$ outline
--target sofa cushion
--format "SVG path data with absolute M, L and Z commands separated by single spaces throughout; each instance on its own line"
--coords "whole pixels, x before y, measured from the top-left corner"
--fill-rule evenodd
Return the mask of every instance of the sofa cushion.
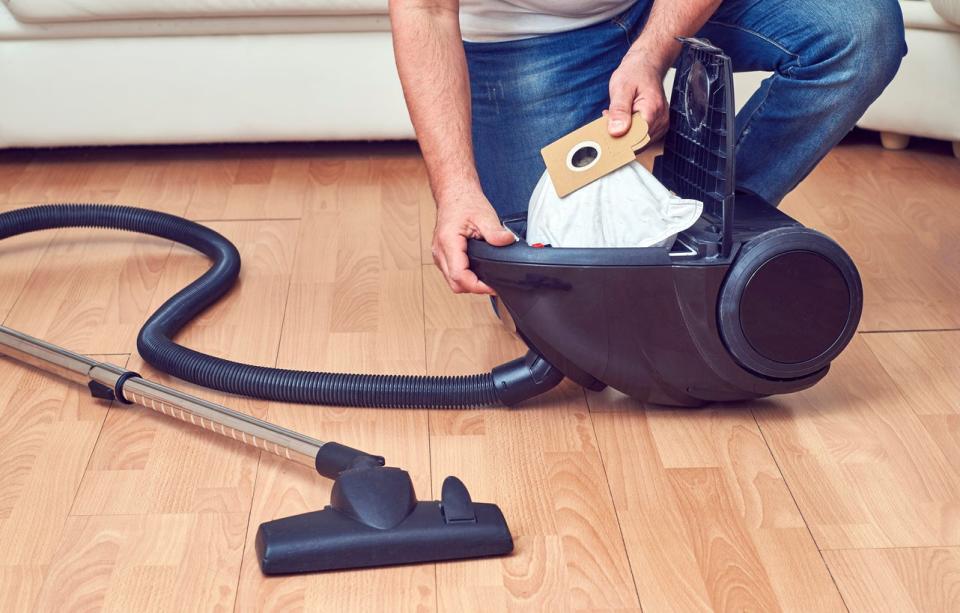
M 268 34 L 388 31 L 387 0 L 138 0 L 1 0 L 0 5 L 0 40 L 160 36 L 183 36 L 229 34 Z M 952 9 L 960 13 L 960 0 L 900 0 L 907 28 L 960 33 L 960 25 L 948 21 L 939 14 Z M 231 12 L 215 12 L 218 6 Z
M 900 4 L 903 11 L 905 26 L 909 29 L 935 30 L 949 32 L 960 32 L 960 25 L 949 22 L 941 16 L 932 4 L 926 0 L 901 0 Z M 944 6 L 950 2 L 943 2 Z
M 960 0 L 929 0 L 937 13 L 947 21 L 955 25 L 960 26 Z
M 136 0 L 4 0 L 12 14 L 19 20 L 27 22 L 56 22 L 122 19 L 143 19 L 223 17 L 296 16 L 368 15 L 387 13 L 387 0 Z
M 389 32 L 390 24 L 388 15 L 275 16 L 216 18 L 212 17 L 173 19 L 121 19 L 90 21 L 50 22 L 26 22 L 17 20 L 0 2 L 0 41 L 75 39 L 165 37 L 170 36 L 248 35 L 314 34 L 329 33 Z

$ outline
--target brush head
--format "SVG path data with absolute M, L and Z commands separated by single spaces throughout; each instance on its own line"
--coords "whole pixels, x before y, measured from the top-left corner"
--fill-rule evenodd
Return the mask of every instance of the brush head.
M 401 469 L 381 467 L 362 467 L 345 471 L 336 480 L 331 497 L 331 505 L 322 510 L 262 523 L 257 533 L 256 550 L 262 571 L 266 574 L 283 574 L 371 567 L 502 555 L 513 551 L 511 534 L 501 511 L 495 504 L 473 503 L 462 481 L 450 476 L 444 482 L 440 501 L 416 501 L 409 475 Z

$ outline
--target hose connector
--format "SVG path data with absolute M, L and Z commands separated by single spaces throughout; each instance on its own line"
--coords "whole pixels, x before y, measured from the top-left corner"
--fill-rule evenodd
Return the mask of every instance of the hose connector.
M 385 459 L 350 447 L 336 442 L 326 442 L 320 449 L 316 456 L 315 465 L 317 472 L 321 475 L 331 479 L 337 479 L 340 473 L 353 468 L 366 467 L 381 467 L 385 465 Z
M 504 406 L 513 406 L 528 399 L 546 392 L 556 386 L 564 379 L 564 375 L 537 352 L 531 349 L 526 355 L 496 367 L 491 372 L 498 398 Z

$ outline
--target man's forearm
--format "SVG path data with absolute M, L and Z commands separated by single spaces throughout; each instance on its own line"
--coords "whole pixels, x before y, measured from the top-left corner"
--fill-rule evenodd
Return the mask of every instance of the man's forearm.
M 663 75 L 672 66 L 678 55 L 681 48 L 680 44 L 675 40 L 675 36 L 691 36 L 701 28 L 721 4 L 721 0 L 655 0 L 649 17 L 641 34 L 630 48 L 629 55 L 637 54 L 647 63 Z
M 395 56 L 408 108 L 429 173 L 433 191 L 438 202 L 480 189 L 472 152 L 469 81 L 458 21 L 459 0 L 390 0 L 390 8 Z

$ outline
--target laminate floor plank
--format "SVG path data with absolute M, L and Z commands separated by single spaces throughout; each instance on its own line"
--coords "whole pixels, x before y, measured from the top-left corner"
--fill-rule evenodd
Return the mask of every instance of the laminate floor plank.
M 0 210 L 45 203 L 93 203 L 124 204 L 155 209 L 175 214 L 183 214 L 205 169 L 193 160 L 195 151 L 187 148 L 135 147 L 118 147 L 114 148 L 78 148 L 47 151 L 40 158 L 27 163 L 7 188 L 5 196 L 0 202 Z M 0 174 L 0 187 L 4 184 Z
M 3 264 L 0 268 L 0 322 L 4 322 L 29 281 L 36 267 L 44 255 L 55 233 L 49 231 L 12 237 L 0 241 L 0 260 Z
M 37 611 L 93 610 L 123 613 L 134 611 L 199 611 L 228 610 L 233 604 L 247 515 L 242 513 L 188 513 L 109 516 L 73 516 L 68 519 L 63 535 L 37 603 Z
M 841 550 L 824 552 L 824 556 L 841 591 L 851 613 L 894 611 L 902 613 L 948 613 L 960 610 L 960 549 L 943 547 L 931 548 Z
M 647 407 L 612 390 L 587 395 L 616 508 L 645 611 L 744 610 L 842 611 L 843 604 L 793 498 L 746 405 L 697 410 Z
M 928 357 L 923 345 L 911 342 L 911 337 L 953 333 L 927 333 L 858 335 L 819 385 L 799 393 L 770 399 L 758 405 L 753 411 L 818 545 L 822 550 L 960 545 L 960 470 L 957 463 L 956 428 L 945 431 L 927 427 L 950 419 L 950 415 L 932 413 L 938 408 L 924 404 L 925 395 L 906 395 L 884 368 L 888 359 L 894 364 L 915 361 L 920 369 Z M 939 379 L 940 390 L 951 384 Z
M 408 176 L 409 161 L 374 155 L 324 168 L 323 190 L 305 203 L 277 363 L 279 367 L 346 372 L 424 374 L 423 312 L 416 182 Z M 263 454 L 247 534 L 237 610 L 292 609 L 344 611 L 401 610 L 436 610 L 436 583 L 433 565 L 402 566 L 349 573 L 341 572 L 265 578 L 260 571 L 253 546 L 256 530 L 263 521 L 321 509 L 329 503 L 331 483 L 311 470 Z M 421 500 L 436 496 L 431 492 L 427 412 L 416 410 L 342 408 L 271 403 L 267 415 L 272 421 L 323 440 L 334 440 L 387 457 L 388 464 L 408 470 Z
M 113 413 L 108 419 L 74 504 L 74 515 L 135 515 L 157 513 L 243 513 L 249 510 L 259 453 L 237 441 L 214 436 L 186 423 L 172 420 L 140 406 Z M 236 289 L 192 322 L 176 339 L 183 345 L 215 355 L 271 366 L 276 360 L 298 226 L 296 221 L 272 222 L 218 222 L 210 225 L 238 245 L 243 261 L 242 281 Z M 207 259 L 188 248 L 177 246 L 171 254 L 150 311 L 202 273 L 208 266 Z M 204 389 L 156 371 L 135 354 L 128 368 L 150 378 L 247 413 L 264 415 L 263 403 Z
M 108 230 L 60 229 L 10 239 L 17 252 L 12 260 L 14 281 L 30 270 L 29 277 L 22 290 L 8 309 L 5 325 L 80 353 L 110 354 L 131 352 L 139 328 L 146 318 L 171 248 L 171 242 L 161 239 Z M 49 235 L 49 242 L 39 258 L 29 249 L 43 244 Z
M 35 156 L 35 151 L 28 149 L 14 149 L 12 150 L 0 150 L 0 212 L 12 207 L 7 204 L 10 190 L 20 181 L 26 169 Z
M 109 404 L 93 399 L 82 386 L 66 384 L 54 376 L 7 359 L 0 359 L 0 541 L 3 545 L 3 555 L 0 561 L 0 611 L 24 611 L 33 610 L 52 565 L 57 563 L 58 545 L 66 528 L 76 493 L 108 413 Z M 93 356 L 96 359 L 124 365 L 127 356 Z
M 96 160 L 89 160 L 89 152 L 73 150 L 50 150 L 42 157 L 37 157 L 23 165 L 21 172 L 7 187 L 4 208 L 14 208 L 19 205 L 72 201 L 80 195 L 95 171 L 103 166 Z M 123 162 L 124 166 L 129 166 L 129 162 Z
M 234 605 L 259 457 L 257 450 L 140 407 L 125 407 L 109 414 L 74 500 L 70 521 L 59 546 L 57 558 L 40 598 L 41 610 L 60 610 L 87 607 L 123 611 L 231 609 Z M 212 354 L 271 366 L 275 362 L 299 223 L 295 221 L 223 222 L 209 224 L 237 244 L 243 259 L 243 281 L 229 295 L 192 322 L 176 339 L 185 345 Z M 149 312 L 208 268 L 207 259 L 187 248 L 176 245 L 167 261 Z M 262 403 L 200 388 L 158 372 L 134 355 L 128 366 L 146 377 L 248 413 L 264 415 Z

